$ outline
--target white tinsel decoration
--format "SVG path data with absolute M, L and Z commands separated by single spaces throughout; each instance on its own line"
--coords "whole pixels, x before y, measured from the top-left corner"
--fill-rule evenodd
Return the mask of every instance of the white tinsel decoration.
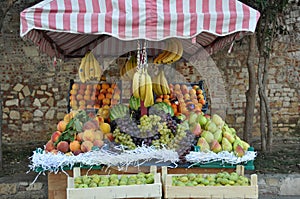
M 218 152 L 220 153 L 215 153 L 211 151 L 207 151 L 209 152 L 191 152 L 187 155 L 186 156 L 186 160 L 191 163 L 195 163 L 190 166 L 191 167 L 199 163 L 202 164 L 208 164 L 214 162 L 221 161 L 223 165 L 224 164 L 226 163 L 231 164 L 238 164 L 254 160 L 257 154 L 256 152 L 252 151 L 246 151 L 245 155 L 241 157 L 237 157 L 233 152 L 224 151 Z
M 56 173 L 59 171 L 63 171 L 63 167 L 68 167 L 72 168 L 76 164 L 87 166 L 99 166 L 104 165 L 108 167 L 115 166 L 120 169 L 118 170 L 125 169 L 129 166 L 140 166 L 147 162 L 154 161 L 153 164 L 161 162 L 167 163 L 169 164 L 178 162 L 179 160 L 178 154 L 174 151 L 165 149 L 166 148 L 158 149 L 153 147 L 143 146 L 137 148 L 133 150 L 124 150 L 120 153 L 116 153 L 106 150 L 98 150 L 82 153 L 76 156 L 71 155 L 67 155 L 63 153 L 58 152 L 58 154 L 48 153 L 41 149 L 37 149 L 30 158 L 31 162 L 29 166 L 30 170 L 34 171 L 41 170 L 43 172 L 47 171 Z

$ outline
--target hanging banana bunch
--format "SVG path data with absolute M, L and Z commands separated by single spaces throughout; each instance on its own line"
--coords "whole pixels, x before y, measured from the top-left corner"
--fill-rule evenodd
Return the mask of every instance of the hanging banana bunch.
M 153 89 L 154 93 L 158 96 L 162 95 L 166 95 L 170 94 L 170 90 L 168 82 L 165 76 L 164 71 L 163 69 L 160 69 L 160 71 L 153 79 Z
M 103 72 L 101 67 L 99 63 L 95 57 L 94 56 L 92 52 L 89 52 L 85 54 L 85 55 L 82 59 L 80 64 L 78 72 L 79 78 L 82 83 L 84 83 L 88 81 L 95 80 L 99 81 L 101 80 L 102 72 Z
M 134 97 L 139 98 L 140 98 L 140 100 L 144 101 L 144 107 L 148 107 L 154 104 L 154 100 L 152 88 L 152 81 L 150 75 L 148 74 L 147 67 L 148 67 L 147 60 L 146 46 L 145 44 L 141 53 L 140 48 L 139 41 L 138 43 L 137 66 L 136 71 L 133 75 L 132 86 L 132 92 Z M 142 57 L 139 56 L 142 55 Z
M 128 59 L 123 67 L 121 67 L 120 72 L 120 77 L 124 77 L 122 78 L 127 79 L 132 80 L 137 66 L 137 62 L 136 57 L 135 55 L 131 55 L 129 59 Z
M 183 48 L 182 44 L 180 40 L 175 38 L 173 38 L 166 41 L 166 49 L 161 53 L 154 59 L 153 63 L 158 64 L 170 64 L 175 62 L 179 60 L 182 56 L 183 52 Z

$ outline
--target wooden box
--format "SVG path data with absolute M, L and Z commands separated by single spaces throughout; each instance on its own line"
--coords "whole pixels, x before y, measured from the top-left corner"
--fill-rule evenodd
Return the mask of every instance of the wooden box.
M 172 176 L 179 176 L 185 174 L 168 174 L 166 167 L 162 167 L 162 174 L 163 190 L 164 198 L 226 198 L 230 199 L 237 198 L 258 198 L 258 194 L 257 175 L 252 173 L 251 178 L 251 186 L 172 186 Z M 244 175 L 244 166 L 238 165 L 235 171 L 240 175 Z
M 158 174 L 156 166 L 151 166 L 150 172 L 154 174 L 154 183 L 152 184 L 135 185 L 115 186 L 100 187 L 90 188 L 74 188 L 74 178 L 80 175 L 80 168 L 74 168 L 73 172 L 73 177 L 68 177 L 67 195 L 67 199 L 89 199 L 87 198 L 96 199 L 122 198 L 151 198 L 160 199 L 162 196 L 162 189 L 161 176 L 159 172 Z M 125 174 L 129 177 L 130 175 Z

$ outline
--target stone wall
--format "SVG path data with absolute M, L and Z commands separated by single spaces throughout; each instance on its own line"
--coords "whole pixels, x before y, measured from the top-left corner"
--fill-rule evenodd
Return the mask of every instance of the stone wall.
M 55 129 L 57 123 L 67 111 L 67 105 L 69 85 L 70 80 L 77 78 L 77 69 L 81 60 L 75 59 L 59 62 L 55 65 L 53 60 L 37 51 L 35 47 L 30 42 L 22 40 L 19 35 L 19 13 L 24 9 L 39 1 L 28 1 L 18 0 L 4 2 L 0 13 L 3 17 L 0 39 L 0 75 L 2 106 L 2 143 L 23 143 L 35 141 L 46 141 Z M 284 35 L 276 43 L 271 62 L 269 86 L 268 94 L 270 98 L 273 116 L 274 128 L 276 135 L 288 135 L 299 122 L 300 103 L 299 80 L 300 68 L 299 64 L 300 56 L 300 19 L 299 6 L 297 2 L 293 2 L 286 14 L 286 26 L 293 35 Z M 240 42 L 235 44 L 231 54 L 227 54 L 227 49 L 213 56 L 214 61 L 219 70 L 220 75 L 224 84 L 219 86 L 225 87 L 226 93 L 221 93 L 228 99 L 214 103 L 222 106 L 226 113 L 226 121 L 241 133 L 244 121 L 245 93 L 248 85 L 246 64 L 247 48 L 247 38 Z M 193 82 L 205 76 L 207 80 L 212 80 L 204 74 L 191 75 L 191 70 L 186 75 Z M 259 136 L 258 113 L 256 109 L 255 125 L 253 131 L 255 136 Z M 214 97 L 214 91 L 210 90 L 210 96 Z

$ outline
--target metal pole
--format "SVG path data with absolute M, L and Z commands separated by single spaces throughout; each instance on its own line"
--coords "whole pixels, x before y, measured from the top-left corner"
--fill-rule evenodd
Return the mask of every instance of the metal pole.
M 2 96 L 1 83 L 0 85 L 0 166 L 1 170 L 3 167 L 3 163 L 2 150 L 2 98 L 3 94 Z

